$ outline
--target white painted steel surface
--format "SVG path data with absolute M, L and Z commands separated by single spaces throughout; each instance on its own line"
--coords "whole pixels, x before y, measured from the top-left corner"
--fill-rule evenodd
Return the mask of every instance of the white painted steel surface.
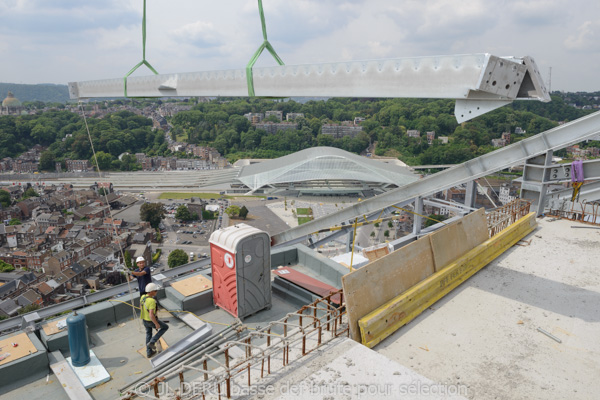
M 402 58 L 331 63 L 267 67 L 252 69 L 256 96 L 263 97 L 318 97 L 437 98 L 462 99 L 460 106 L 462 114 L 456 113 L 458 121 L 473 118 L 468 113 L 474 114 L 490 108 L 490 102 L 500 101 L 502 105 L 516 99 L 551 100 L 532 58 L 500 57 L 483 53 L 479 54 Z M 127 78 L 127 92 L 130 97 L 199 96 L 249 96 L 245 69 L 231 70 L 167 74 Z M 124 78 L 112 79 L 69 83 L 69 92 L 72 99 L 124 97 Z

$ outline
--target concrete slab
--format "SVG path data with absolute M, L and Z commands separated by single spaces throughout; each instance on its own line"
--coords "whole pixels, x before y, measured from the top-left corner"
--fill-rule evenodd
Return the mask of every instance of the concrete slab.
M 267 393 L 263 399 L 344 399 L 380 399 L 384 398 L 421 399 L 427 398 L 444 399 L 465 399 L 460 393 L 466 393 L 466 387 L 438 383 L 347 338 L 338 338 L 328 344 L 314 357 L 309 356 L 295 362 L 272 379 L 266 378 L 259 386 Z
M 111 378 L 109 374 L 92 350 L 90 350 L 90 361 L 87 365 L 80 367 L 73 366 L 71 358 L 69 356 L 66 360 L 86 390 L 90 389 L 110 380 Z
M 565 398 L 594 399 L 600 391 L 600 343 L 600 268 L 598 253 L 600 246 L 600 230 L 571 229 L 571 225 L 586 226 L 565 220 L 538 219 L 539 228 L 524 239 L 531 240 L 529 246 L 524 242 L 510 249 L 410 323 L 375 347 L 376 351 L 436 381 L 466 384 L 469 398 L 491 398 L 500 400 Z M 561 345 L 536 330 L 539 326 L 562 340 Z

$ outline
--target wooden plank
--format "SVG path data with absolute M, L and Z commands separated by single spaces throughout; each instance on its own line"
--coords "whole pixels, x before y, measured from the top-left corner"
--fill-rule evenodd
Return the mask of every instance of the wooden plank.
M 161 337 L 158 342 L 156 348 L 157 346 L 157 353 L 155 354 L 159 354 L 168 349 L 169 347 L 167 343 L 164 339 L 165 338 Z M 149 358 L 146 355 L 147 350 L 147 346 L 143 346 L 143 347 L 137 350 L 137 352 L 145 358 Z M 155 356 L 154 354 L 153 357 Z
M 536 223 L 535 213 L 530 213 L 500 233 L 475 248 L 451 264 L 375 310 L 359 320 L 359 324 L 362 344 L 372 348 L 407 323 L 470 277 L 520 240 L 535 229 Z
M 92 400 L 92 398 L 84 387 L 83 385 L 72 368 L 59 351 L 55 351 L 48 356 L 51 360 L 50 367 L 60 383 L 61 383 L 69 399 L 78 400 Z
M 50 321 L 42 326 L 43 329 L 46 335 L 49 336 L 56 334 L 63 331 L 66 331 L 66 324 L 64 329 L 60 329 L 56 326 L 59 322 L 64 321 L 66 320 L 66 316 L 65 318 L 61 318 Z
M 389 249 L 387 245 L 374 249 L 370 250 L 365 250 L 363 251 L 364 255 L 368 258 L 370 262 L 372 262 L 389 254 Z
M 197 275 L 192 277 L 175 282 L 171 284 L 173 288 L 186 297 L 212 289 L 212 281 L 204 276 L 202 275 Z
M 350 328 L 350 335 L 355 341 L 360 341 L 360 331 L 358 325 L 358 321 L 367 314 L 381 306 L 416 284 L 434 273 L 433 255 L 429 239 L 426 237 L 401 248 L 365 266 L 342 277 L 342 281 Z
M 339 290 L 339 289 L 325 283 L 293 269 L 288 267 L 280 267 L 272 272 L 276 274 L 281 278 L 285 280 L 301 287 L 312 293 L 321 297 L 325 297 L 331 293 Z M 339 294 L 331 297 L 332 302 L 339 305 L 341 300 Z
M 438 271 L 488 239 L 489 237 L 484 209 L 482 208 L 468 215 L 463 218 L 440 229 L 429 235 L 434 256 L 435 270 Z
M 35 353 L 38 351 L 33 343 L 25 332 L 0 340 L 0 355 L 9 354 L 8 356 L 0 361 L 0 366 L 19 359 L 31 354 Z M 13 347 L 13 343 L 17 343 L 17 347 Z

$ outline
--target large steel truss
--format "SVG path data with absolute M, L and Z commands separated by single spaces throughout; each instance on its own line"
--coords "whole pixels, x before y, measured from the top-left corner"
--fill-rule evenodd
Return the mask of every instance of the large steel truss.
M 516 100 L 530 100 L 551 101 L 534 60 L 530 57 L 500 57 L 485 53 L 477 54 L 387 59 L 316 64 L 279 66 L 252 69 L 256 97 L 322 97 L 437 98 L 456 99 L 455 114 L 458 121 L 463 122 Z M 201 96 L 229 96 L 234 97 L 249 96 L 245 69 L 203 72 L 178 73 L 127 78 L 127 95 L 132 97 Z M 123 78 L 69 83 L 69 92 L 72 99 L 125 97 L 125 84 Z

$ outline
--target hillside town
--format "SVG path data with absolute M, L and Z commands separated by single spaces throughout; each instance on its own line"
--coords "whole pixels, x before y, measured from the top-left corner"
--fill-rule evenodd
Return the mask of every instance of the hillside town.
M 109 209 L 124 209 L 134 204 L 139 200 L 131 196 L 115 194 L 110 183 L 98 183 L 85 190 L 73 190 L 72 185 L 48 186 L 7 186 L 0 189 L 10 194 L 12 206 L 1 208 L 0 215 L 3 222 L 0 227 L 0 270 L 9 272 L 0 272 L 0 317 L 12 317 L 21 311 L 65 301 L 102 288 L 106 285 L 122 283 L 121 270 L 124 262 L 122 252 L 128 252 L 132 259 L 143 256 L 149 263 L 152 259 L 152 249 L 156 239 L 156 233 L 147 222 L 128 222 L 121 219 L 111 220 Z

